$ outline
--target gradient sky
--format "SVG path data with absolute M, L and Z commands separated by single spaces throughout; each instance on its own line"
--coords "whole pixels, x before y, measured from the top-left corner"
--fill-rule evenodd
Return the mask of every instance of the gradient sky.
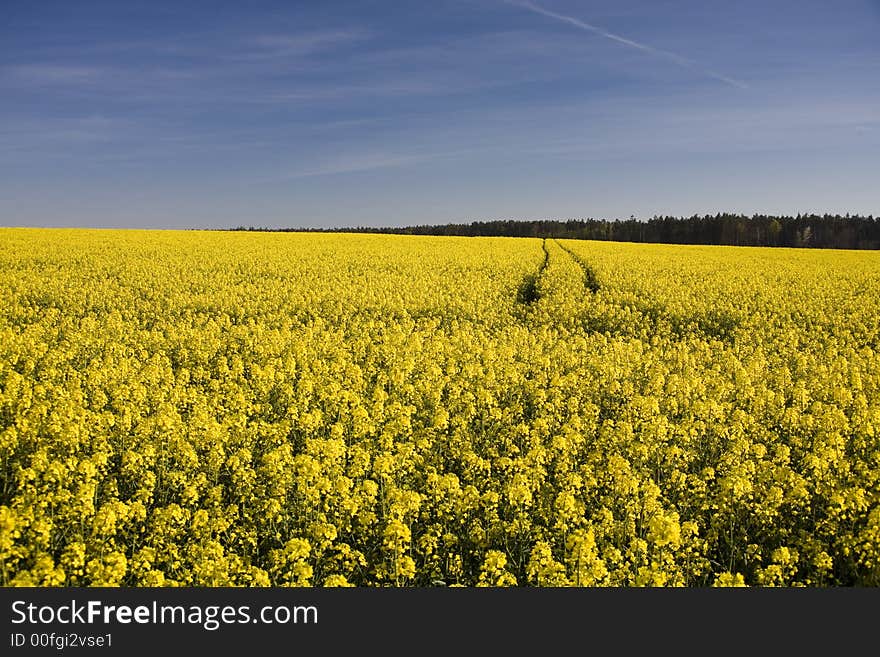
M 519 1 L 487 0 L 275 2 L 2 0 L 0 16 L 0 225 L 179 228 L 384 226 L 515 218 L 647 218 L 655 214 L 846 212 L 880 215 L 880 0 Z

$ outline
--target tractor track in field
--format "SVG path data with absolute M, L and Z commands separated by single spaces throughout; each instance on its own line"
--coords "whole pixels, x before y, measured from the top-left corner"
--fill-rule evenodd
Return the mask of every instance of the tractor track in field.
M 598 292 L 601 287 L 595 272 L 589 264 L 581 257 L 555 239 L 554 243 L 570 256 L 579 267 L 583 270 L 584 276 L 584 287 L 592 293 Z
M 721 311 L 714 311 L 698 315 L 671 315 L 667 309 L 648 298 L 623 303 L 610 298 L 602 299 L 594 296 L 603 288 L 596 272 L 587 260 L 555 238 L 543 238 L 541 246 L 545 256 L 539 267 L 523 278 L 516 292 L 516 316 L 521 323 L 557 323 L 567 325 L 574 321 L 586 334 L 603 333 L 613 336 L 630 337 L 643 337 L 647 335 L 662 335 L 674 340 L 682 340 L 699 336 L 733 345 L 741 320 Z M 584 296 L 578 288 L 576 273 L 563 282 L 564 291 L 559 286 L 560 280 L 542 281 L 545 276 L 559 276 L 558 272 L 546 272 L 550 266 L 551 256 L 548 239 L 570 258 L 581 271 L 583 289 L 590 293 Z M 578 299 L 576 306 L 557 312 L 550 296 L 561 298 L 567 293 Z M 545 295 L 550 304 L 538 303 Z M 554 251 L 553 258 L 565 258 Z M 554 260 L 554 269 L 558 263 Z
M 517 291 L 517 295 L 516 299 L 517 303 L 528 306 L 537 301 L 540 297 L 540 292 L 538 288 L 538 284 L 549 264 L 550 255 L 547 246 L 545 237 L 542 242 L 542 249 L 544 253 L 544 259 L 536 272 L 528 275 L 524 278 Z

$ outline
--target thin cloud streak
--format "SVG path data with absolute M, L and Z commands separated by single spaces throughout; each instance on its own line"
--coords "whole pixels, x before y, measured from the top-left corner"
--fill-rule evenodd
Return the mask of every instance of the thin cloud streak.
M 422 156 L 412 155 L 376 155 L 378 156 L 356 157 L 349 159 L 343 159 L 323 166 L 308 170 L 296 171 L 278 179 L 290 180 L 320 176 L 325 176 L 368 171 L 402 166 L 419 162 L 427 158 Z
M 502 0 L 507 3 L 556 20 L 603 37 L 629 47 L 658 56 L 673 62 L 682 67 L 698 71 L 714 79 L 740 89 L 749 89 L 748 85 L 741 81 L 721 74 L 705 67 L 695 61 L 672 52 L 664 50 L 626 38 L 576 18 L 554 12 L 527 0 Z
M 440 159 L 451 158 L 472 154 L 482 149 L 466 148 L 457 150 L 416 153 L 390 153 L 376 152 L 344 155 L 325 162 L 322 166 L 293 172 L 267 180 L 262 182 L 276 182 L 321 176 L 327 176 L 376 170 L 417 164 Z
M 5 74 L 17 80 L 39 84 L 61 84 L 74 85 L 95 82 L 106 74 L 106 69 L 101 67 L 79 66 L 60 64 L 25 64 L 23 65 L 7 66 L 0 68 L 0 77 Z
M 246 44 L 251 47 L 246 51 L 228 55 L 226 59 L 234 61 L 258 61 L 266 59 L 285 58 L 306 56 L 368 40 L 373 36 L 370 31 L 350 29 L 296 34 L 265 34 L 254 37 Z

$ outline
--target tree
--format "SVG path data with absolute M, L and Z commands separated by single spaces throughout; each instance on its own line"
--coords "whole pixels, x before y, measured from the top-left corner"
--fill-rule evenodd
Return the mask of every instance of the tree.
M 810 226 L 807 226 L 801 230 L 797 232 L 796 241 L 796 247 L 809 247 L 812 240 L 812 230 Z
M 775 246 L 778 245 L 780 235 L 782 231 L 782 225 L 778 220 L 774 218 L 769 223 L 767 228 L 768 234 L 768 241 L 771 246 Z

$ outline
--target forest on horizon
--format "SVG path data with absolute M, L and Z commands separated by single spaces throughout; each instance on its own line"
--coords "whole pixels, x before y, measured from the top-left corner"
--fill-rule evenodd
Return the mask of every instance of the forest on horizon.
M 651 243 L 847 249 L 880 249 L 880 217 L 855 215 L 801 214 L 793 216 L 725 214 L 684 216 L 656 216 L 644 221 L 631 216 L 628 220 L 593 219 L 543 220 L 501 220 L 395 227 L 300 228 L 260 228 L 240 226 L 232 230 L 284 232 L 339 232 L 453 236 L 530 237 Z

